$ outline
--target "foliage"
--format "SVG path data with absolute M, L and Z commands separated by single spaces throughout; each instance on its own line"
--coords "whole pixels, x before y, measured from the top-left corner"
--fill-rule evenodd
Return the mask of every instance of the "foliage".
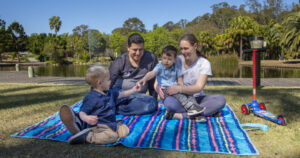
M 88 61 L 90 56 L 112 56 L 116 51 L 118 55 L 126 51 L 126 41 L 128 36 L 133 32 L 139 32 L 145 39 L 145 49 L 151 51 L 160 56 L 163 47 L 167 45 L 173 45 L 178 48 L 178 41 L 184 33 L 194 33 L 199 41 L 199 50 L 208 55 L 231 54 L 235 54 L 242 59 L 243 55 L 243 50 L 249 48 L 249 44 L 248 40 L 249 36 L 263 36 L 267 42 L 267 49 L 263 56 L 267 59 L 277 59 L 284 56 L 288 58 L 299 58 L 299 17 L 300 5 L 293 4 L 291 10 L 284 5 L 283 0 L 245 0 L 246 3 L 239 6 L 231 6 L 226 2 L 221 2 L 211 6 L 212 13 L 208 13 L 195 17 L 191 22 L 181 18 L 178 22 L 168 21 L 160 27 L 155 23 L 152 30 L 146 31 L 144 23 L 136 17 L 129 18 L 125 20 L 122 26 L 113 30 L 111 34 L 103 34 L 96 30 L 89 29 L 88 25 L 82 24 L 74 28 L 72 34 L 57 35 L 61 27 L 62 22 L 59 16 L 52 16 L 49 20 L 50 29 L 54 30 L 55 34 L 33 34 L 27 38 L 22 25 L 15 23 L 7 30 L 5 26 L 5 21 L 0 19 L 0 54 L 4 52 L 14 52 L 27 50 L 39 56 L 40 61 L 49 60 L 56 62 L 66 60 L 67 56 L 79 61 Z
M 282 53 L 282 48 L 280 44 L 280 42 L 282 38 L 283 30 L 283 26 L 277 23 L 274 23 L 274 21 L 272 21 L 265 27 L 264 38 L 265 36 L 265 41 L 267 41 L 267 45 L 266 58 L 271 59 L 276 59 L 282 56 L 281 51 Z
M 43 53 L 45 43 L 48 42 L 49 38 L 48 40 L 47 34 L 43 33 L 39 34 L 32 34 L 32 35 L 28 37 L 28 41 L 27 48 L 30 52 L 35 54 L 39 56 L 38 58 L 40 61 L 44 61 L 45 59 L 44 60 L 45 55 Z
M 294 58 L 298 57 L 300 54 L 300 11 L 293 13 L 283 22 L 283 24 L 285 27 L 281 42 L 281 45 L 287 50 L 289 55 Z
M 51 16 L 53 17 L 49 18 L 49 22 L 50 28 L 52 31 L 54 29 L 56 36 L 57 34 L 57 33 L 60 29 L 62 23 L 59 16 Z
M 9 50 L 9 44 L 11 40 L 11 37 L 9 35 L 7 30 L 6 29 L 6 22 L 4 20 L 0 19 L 0 63 L 2 60 L 2 53 L 3 53 Z
M 162 27 L 159 27 L 152 31 L 150 31 L 144 35 L 145 37 L 145 49 L 154 53 L 155 55 L 160 56 L 161 56 L 163 48 L 168 45 L 172 45 L 178 48 L 178 41 L 181 35 L 182 35 L 182 31 L 179 29 L 173 31 L 175 32 L 170 33 L 166 28 Z
M 111 36 L 110 35 L 109 43 L 109 47 L 112 49 L 113 53 L 117 53 L 117 55 L 120 55 L 121 53 L 126 51 L 126 36 L 123 35 L 118 32 L 113 32 Z
M 146 32 L 145 27 L 145 26 L 141 20 L 136 17 L 132 17 L 134 18 L 130 18 L 125 21 L 123 25 L 123 29 L 124 28 L 128 30 L 128 32 L 132 32 L 134 31 L 142 33 Z
M 197 37 L 199 44 L 198 42 L 198 46 L 199 50 L 207 56 L 210 52 L 211 54 L 213 50 L 213 43 L 214 43 L 212 34 L 210 32 L 206 31 L 201 31 L 196 34 L 196 39 Z
M 224 2 L 220 3 L 219 3 L 212 6 L 211 7 L 213 10 L 213 12 L 210 18 L 210 22 L 211 21 L 216 24 L 216 25 L 220 30 L 221 28 L 221 32 L 224 33 L 226 28 L 228 28 L 229 24 L 229 23 L 231 20 L 232 19 L 238 15 L 238 11 L 236 10 L 236 6 L 234 6 L 230 7 L 228 3 Z
M 104 52 L 106 47 L 106 42 L 101 33 L 97 30 L 95 30 L 89 29 L 87 35 L 86 33 L 83 37 L 83 48 L 88 51 L 94 56 L 99 56 L 103 55 Z
M 21 25 L 17 22 L 13 22 L 8 28 L 7 30 L 10 37 L 11 37 L 10 50 L 11 52 L 15 52 L 16 53 L 18 58 L 18 62 L 20 62 L 19 53 L 20 51 L 24 51 L 26 50 L 26 46 L 27 38 L 26 34 L 22 25 Z
M 230 26 L 226 31 L 226 33 L 230 34 L 233 38 L 235 40 L 239 40 L 240 52 L 240 58 L 242 61 L 243 53 L 243 41 L 248 40 L 248 38 L 245 39 L 244 37 L 248 37 L 254 35 L 258 36 L 262 34 L 261 31 L 262 30 L 259 24 L 258 24 L 251 18 L 247 16 L 239 16 L 232 19 L 229 24 Z

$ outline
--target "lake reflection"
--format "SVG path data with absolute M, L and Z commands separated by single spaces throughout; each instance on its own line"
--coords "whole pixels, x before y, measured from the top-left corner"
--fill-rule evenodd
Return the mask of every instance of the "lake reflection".
M 58 65 L 48 65 L 46 66 L 34 66 L 34 70 L 36 75 L 41 76 L 46 76 L 69 77 L 84 77 L 85 75 L 86 70 L 88 69 L 89 65 L 66 65 L 62 66 Z M 221 66 L 217 65 L 212 65 L 213 77 L 222 78 L 220 77 L 237 78 L 252 78 L 252 67 L 248 66 L 244 66 L 236 65 L 238 66 L 226 65 L 226 64 Z M 283 68 L 262 67 L 261 70 L 261 77 L 264 78 L 300 78 L 300 69 L 284 68 Z M 0 67 L 0 71 L 15 71 L 15 67 Z M 20 70 L 27 71 L 28 67 L 29 66 L 20 66 Z M 110 66 L 108 65 L 101 65 L 107 68 Z

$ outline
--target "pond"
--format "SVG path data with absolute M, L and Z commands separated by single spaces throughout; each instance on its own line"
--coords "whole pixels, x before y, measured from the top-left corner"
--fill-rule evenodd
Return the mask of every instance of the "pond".
M 87 65 L 66 65 L 62 66 L 56 65 L 50 65 L 44 66 L 34 66 L 34 70 L 36 75 L 41 76 L 48 76 L 71 77 L 84 77 L 85 73 L 89 66 Z M 252 67 L 250 66 L 230 65 L 226 64 L 218 65 L 212 65 L 213 77 L 221 78 L 225 77 L 232 78 L 252 78 Z M 261 67 L 261 77 L 264 78 L 300 78 L 300 69 L 286 68 Z M 11 66 L 9 67 L 0 67 L 0 71 L 15 71 L 15 67 Z M 27 71 L 28 67 L 29 66 L 20 66 L 20 70 Z M 103 66 L 108 68 L 108 65 L 101 65 Z

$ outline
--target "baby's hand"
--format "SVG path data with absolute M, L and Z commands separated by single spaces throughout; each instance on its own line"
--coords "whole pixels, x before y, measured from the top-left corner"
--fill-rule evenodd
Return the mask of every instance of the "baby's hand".
M 98 117 L 95 115 L 88 115 L 87 117 L 86 115 L 86 120 L 85 121 L 90 125 L 96 125 L 98 121 Z

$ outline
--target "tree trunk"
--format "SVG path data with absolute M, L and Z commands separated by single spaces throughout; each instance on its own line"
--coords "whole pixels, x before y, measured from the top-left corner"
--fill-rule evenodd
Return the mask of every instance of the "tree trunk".
M 20 58 L 19 53 L 17 53 L 18 63 L 20 63 Z
M 242 35 L 240 35 L 240 60 L 243 60 L 243 52 L 242 47 L 243 49 L 242 45 L 243 47 L 242 39 Z

